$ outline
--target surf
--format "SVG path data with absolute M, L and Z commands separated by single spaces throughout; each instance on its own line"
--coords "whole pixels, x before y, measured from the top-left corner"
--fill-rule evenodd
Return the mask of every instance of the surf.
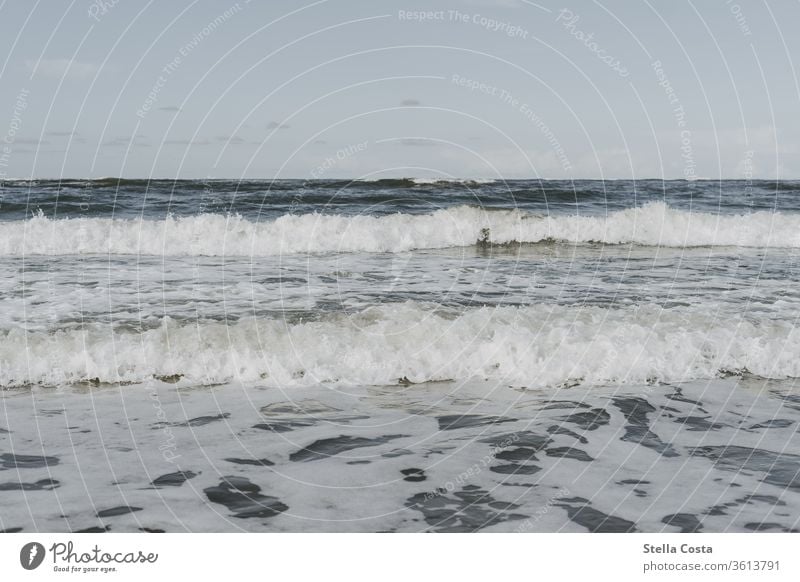
M 619 309 L 598 307 L 537 305 L 521 307 L 480 307 L 448 312 L 434 304 L 408 302 L 370 307 L 355 313 L 336 313 L 314 321 L 291 323 L 281 319 L 247 318 L 231 323 L 216 321 L 177 322 L 167 317 L 156 327 L 137 332 L 94 322 L 79 328 L 29 332 L 19 328 L 0 332 L 0 385 L 4 387 L 77 383 L 138 383 L 156 379 L 202 384 L 241 382 L 281 388 L 322 385 L 392 385 L 438 381 L 478 379 L 526 388 L 679 382 L 745 373 L 770 378 L 800 377 L 800 332 L 790 321 L 715 316 L 706 309 L 685 307 L 665 309 L 652 305 Z
M 541 215 L 517 209 L 488 209 L 470 206 L 458 206 L 420 215 L 399 213 L 388 215 L 286 214 L 272 221 L 254 221 L 238 215 L 205 214 L 153 220 L 145 219 L 82 218 L 52 219 L 41 213 L 28 220 L 0 222 L 0 256 L 108 254 L 175 256 L 270 256 L 285 254 L 345 252 L 398 252 L 488 244 L 536 243 L 546 241 L 577 244 L 591 243 L 675 247 L 724 246 L 766 248 L 800 248 L 800 215 L 761 211 L 749 214 L 721 215 L 684 211 L 656 202 L 599 216 L 571 215 Z

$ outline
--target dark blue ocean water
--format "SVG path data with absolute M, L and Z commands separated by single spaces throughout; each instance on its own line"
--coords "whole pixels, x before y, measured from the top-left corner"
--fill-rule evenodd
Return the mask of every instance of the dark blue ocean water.
M 157 219 L 169 214 L 178 216 L 233 213 L 252 219 L 273 219 L 287 213 L 363 214 L 380 215 L 400 212 L 418 214 L 452 206 L 472 205 L 490 208 L 516 208 L 539 213 L 577 213 L 595 215 L 658 201 L 679 209 L 715 213 L 743 213 L 761 210 L 800 212 L 800 181 L 757 181 L 735 180 L 709 181 L 616 180 L 608 181 L 519 180 L 483 182 L 467 181 L 428 181 L 409 179 L 389 179 L 372 181 L 322 180 L 141 180 L 119 179 L 63 180 L 8 181 L 4 185 L 0 202 L 0 220 L 18 220 L 39 212 L 50 218 L 99 217 L 141 217 Z

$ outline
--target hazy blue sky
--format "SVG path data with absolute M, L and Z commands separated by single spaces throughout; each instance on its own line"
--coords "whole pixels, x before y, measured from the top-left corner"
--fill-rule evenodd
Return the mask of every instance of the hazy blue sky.
M 798 77 L 800 3 L 795 0 L 762 1 L 682 0 L 529 2 L 525 0 L 395 1 L 264 1 L 0 0 L 0 177 L 285 177 L 289 178 L 415 176 L 584 178 L 705 177 L 800 177 L 800 84 Z

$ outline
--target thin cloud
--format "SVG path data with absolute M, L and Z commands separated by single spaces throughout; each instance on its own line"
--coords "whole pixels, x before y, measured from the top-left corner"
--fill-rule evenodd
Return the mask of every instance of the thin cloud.
M 99 71 L 99 67 L 95 64 L 67 59 L 43 59 L 39 61 L 27 60 L 25 63 L 28 70 L 31 74 L 56 79 L 85 79 L 94 75 Z
M 22 145 L 46 145 L 51 142 L 32 138 L 18 138 L 14 140 L 14 143 Z
M 174 145 L 191 146 L 189 145 L 197 146 L 201 146 L 210 145 L 211 142 L 207 140 L 195 140 L 177 139 L 175 140 L 167 140 L 162 143 L 165 145 Z
M 182 108 L 175 106 L 162 106 L 164 107 L 159 107 L 158 110 L 166 112 L 180 112 Z
M 243 145 L 249 143 L 244 139 L 238 136 L 217 136 L 215 139 L 219 142 L 225 142 L 234 145 Z
M 291 126 L 274 121 L 272 121 L 267 124 L 267 129 L 269 130 L 280 129 L 287 129 Z
M 48 131 L 45 135 L 52 137 L 68 137 L 77 136 L 79 132 L 73 131 Z
M 435 146 L 438 144 L 435 142 L 427 139 L 421 138 L 405 138 L 400 140 L 400 144 L 404 146 L 411 147 L 428 147 Z
M 136 136 L 132 137 L 128 136 L 120 136 L 122 137 L 117 137 L 102 143 L 102 147 L 127 147 L 130 145 L 134 147 L 148 147 L 151 145 L 146 142 L 143 136 Z
M 404 106 L 418 106 L 422 104 L 419 100 L 408 98 L 410 99 L 405 99 L 401 101 L 401 105 Z

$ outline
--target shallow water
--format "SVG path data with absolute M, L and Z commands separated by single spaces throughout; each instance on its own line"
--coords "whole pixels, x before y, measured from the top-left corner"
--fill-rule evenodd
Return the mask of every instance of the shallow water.
M 679 385 L 523 390 L 482 382 L 351 388 L 345 391 L 325 387 L 278 390 L 229 385 L 211 388 L 177 389 L 172 384 L 63 390 L 22 390 L 4 393 L 0 490 L 3 497 L 2 529 L 78 531 L 96 528 L 112 531 L 718 531 L 794 531 L 799 527 L 800 475 L 797 428 L 800 417 L 800 395 L 794 382 L 731 378 Z

